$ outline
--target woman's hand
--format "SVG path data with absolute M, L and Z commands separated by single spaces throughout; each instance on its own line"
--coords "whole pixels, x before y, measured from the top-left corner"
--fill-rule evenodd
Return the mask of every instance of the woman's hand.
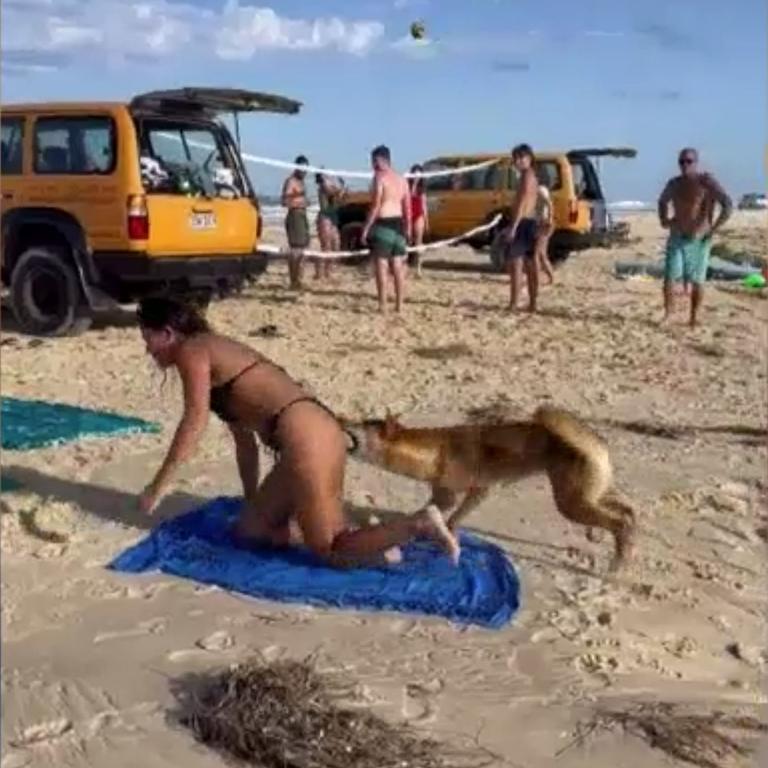
M 141 513 L 151 516 L 161 501 L 162 493 L 160 489 L 156 487 L 154 482 L 148 485 L 138 496 L 138 508 Z

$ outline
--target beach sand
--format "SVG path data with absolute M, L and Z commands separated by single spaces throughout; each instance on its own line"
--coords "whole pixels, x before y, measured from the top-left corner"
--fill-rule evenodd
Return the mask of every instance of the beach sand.
M 452 423 L 488 409 L 525 417 L 542 401 L 564 406 L 593 421 L 611 445 L 619 487 L 635 501 L 641 519 L 636 562 L 617 583 L 604 579 L 612 543 L 589 544 L 582 529 L 559 518 L 542 477 L 495 491 L 467 522 L 470 528 L 505 548 L 522 578 L 522 611 L 501 631 L 458 628 L 444 621 L 401 615 L 342 612 L 253 600 L 160 574 L 120 575 L 104 569 L 112 557 L 144 535 L 153 522 L 135 512 L 135 495 L 150 479 L 169 442 L 180 408 L 179 382 L 153 371 L 129 312 L 110 317 L 79 338 L 32 340 L 5 330 L 2 351 L 2 393 L 114 410 L 160 422 L 163 434 L 102 439 L 2 457 L 3 470 L 23 483 L 25 490 L 2 495 L 3 768 L 30 766 L 167 767 L 206 768 L 223 765 L 221 756 L 195 745 L 189 734 L 168 722 L 176 680 L 187 672 L 225 665 L 261 650 L 268 659 L 300 658 L 319 650 L 324 667 L 343 669 L 359 682 L 359 698 L 386 716 L 406 719 L 439 737 L 465 733 L 524 768 L 662 767 L 667 758 L 635 738 L 604 734 L 555 758 L 572 740 L 574 726 L 598 704 L 654 700 L 697 703 L 713 708 L 735 703 L 753 711 L 764 701 L 767 507 L 766 454 L 766 319 L 766 295 L 748 295 L 732 285 L 710 285 L 699 330 L 688 330 L 684 314 L 670 327 L 660 327 L 660 282 L 650 279 L 616 280 L 612 270 L 616 260 L 658 259 L 664 235 L 650 215 L 631 215 L 633 242 L 625 247 L 575 254 L 556 274 L 556 285 L 543 289 L 539 316 L 508 316 L 505 277 L 478 270 L 489 258 L 461 247 L 430 254 L 423 279 L 412 280 L 403 317 L 376 315 L 373 281 L 358 268 L 339 268 L 330 284 L 311 281 L 303 295 L 287 293 L 285 264 L 279 263 L 240 296 L 211 305 L 214 326 L 258 347 L 342 414 L 380 416 L 386 406 L 410 423 Z M 216 495 L 239 492 L 233 453 L 224 427 L 212 419 L 201 447 L 157 517 L 172 515 Z M 347 502 L 364 512 L 417 509 L 428 496 L 423 486 L 353 462 L 348 469 Z M 741 247 L 765 254 L 765 215 L 738 213 L 728 228 Z M 40 529 L 61 534 L 62 541 L 44 541 L 24 529 L 20 512 L 33 510 Z M 279 243 L 282 233 L 269 228 L 264 240 Z M 259 336 L 265 325 L 277 326 L 277 337 Z

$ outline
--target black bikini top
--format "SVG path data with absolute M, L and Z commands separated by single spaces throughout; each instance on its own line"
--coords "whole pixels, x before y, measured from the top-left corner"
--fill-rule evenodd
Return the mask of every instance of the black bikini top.
M 265 360 L 257 360 L 248 365 L 224 383 L 211 387 L 210 392 L 210 410 L 218 416 L 223 422 L 233 422 L 237 418 L 229 411 L 229 404 L 232 388 L 237 380 L 250 370 L 266 362 Z

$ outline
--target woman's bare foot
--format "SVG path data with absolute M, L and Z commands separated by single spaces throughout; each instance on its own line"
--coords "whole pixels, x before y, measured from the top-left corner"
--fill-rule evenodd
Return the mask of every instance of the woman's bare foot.
M 448 527 L 441 512 L 437 506 L 430 504 L 423 510 L 417 513 L 416 520 L 420 535 L 430 538 L 441 546 L 454 564 L 458 564 L 460 556 L 460 545 L 457 539 Z
M 386 564 L 391 565 L 395 565 L 401 563 L 403 558 L 401 549 L 398 547 L 393 547 L 387 550 L 383 554 L 383 559 Z

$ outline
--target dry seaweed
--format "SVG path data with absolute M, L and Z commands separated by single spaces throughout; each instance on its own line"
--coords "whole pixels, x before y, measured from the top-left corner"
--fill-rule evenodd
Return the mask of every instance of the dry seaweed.
M 430 768 L 474 768 L 504 764 L 501 760 L 476 744 L 467 748 L 448 747 L 418 734 L 408 724 L 393 724 L 364 709 L 343 708 L 339 702 L 350 695 L 351 685 L 331 675 L 318 673 L 312 660 L 267 662 L 258 657 L 224 671 L 188 677 L 180 681 L 178 695 L 182 710 L 175 714 L 181 723 L 192 730 L 197 740 L 227 756 L 260 768 Z
M 559 752 L 558 757 L 572 747 L 583 745 L 589 737 L 601 731 L 622 729 L 624 733 L 641 738 L 652 747 L 679 761 L 702 768 L 724 768 L 741 765 L 753 753 L 753 745 L 749 742 L 749 738 L 768 731 L 768 725 L 754 717 L 745 715 L 728 715 L 721 711 L 704 714 L 693 713 L 676 704 L 660 702 L 639 704 L 625 709 L 600 709 L 589 720 L 581 722 L 577 727 L 575 739 Z
M 425 359 L 440 360 L 445 360 L 458 359 L 464 357 L 468 357 L 473 355 L 473 351 L 468 345 L 461 343 L 447 345 L 415 348 L 411 350 L 411 354 Z

